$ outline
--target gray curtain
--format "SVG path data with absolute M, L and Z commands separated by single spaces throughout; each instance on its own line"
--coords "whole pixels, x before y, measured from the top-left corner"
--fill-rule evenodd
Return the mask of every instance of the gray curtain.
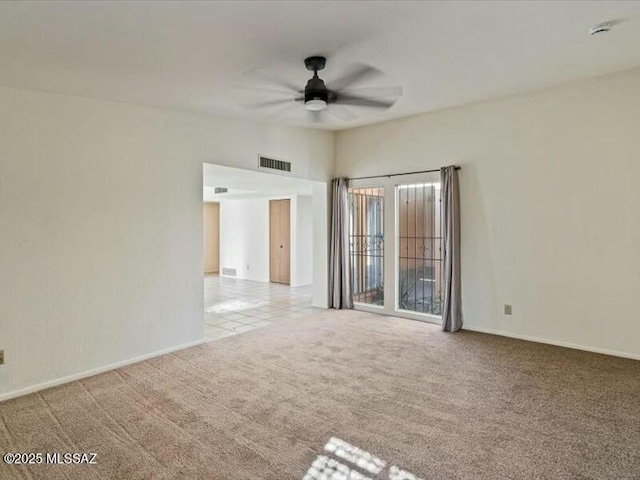
M 463 323 L 461 293 L 460 233 L 460 206 L 458 174 L 455 165 L 441 168 L 441 195 L 442 219 L 444 291 L 442 319 L 442 330 L 454 332 L 460 329 Z
M 339 309 L 348 309 L 353 308 L 353 300 L 350 275 L 349 242 L 349 215 L 348 192 L 348 178 L 337 178 L 332 181 L 332 201 L 331 230 L 329 284 L 329 307 Z

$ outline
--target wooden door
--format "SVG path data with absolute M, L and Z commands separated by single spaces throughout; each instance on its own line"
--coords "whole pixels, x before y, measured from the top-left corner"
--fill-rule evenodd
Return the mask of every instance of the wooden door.
M 219 257 L 220 229 L 219 203 L 204 203 L 203 216 L 203 222 L 204 226 L 203 230 L 204 268 L 205 273 L 219 273 Z
M 286 199 L 284 200 L 271 200 L 269 205 L 270 207 L 270 281 L 277 283 L 290 284 L 290 200 Z

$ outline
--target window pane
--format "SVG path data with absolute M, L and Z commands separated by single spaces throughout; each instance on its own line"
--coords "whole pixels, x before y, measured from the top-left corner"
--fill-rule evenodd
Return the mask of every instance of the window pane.
M 384 305 L 384 231 L 383 224 L 384 202 L 384 188 L 349 188 L 350 214 L 350 251 L 352 287 L 355 302 L 377 305 Z
M 407 184 L 398 187 L 398 286 L 398 309 L 441 316 L 442 288 L 441 274 L 440 189 L 440 183 L 430 183 L 428 184 Z

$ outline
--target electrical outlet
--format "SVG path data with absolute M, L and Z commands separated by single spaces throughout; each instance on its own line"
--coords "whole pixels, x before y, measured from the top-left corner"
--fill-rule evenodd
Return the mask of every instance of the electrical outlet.
M 3 365 L 4 363 L 4 350 L 0 350 L 0 365 Z
M 504 306 L 504 314 L 507 315 L 512 315 L 512 305 L 506 304 Z

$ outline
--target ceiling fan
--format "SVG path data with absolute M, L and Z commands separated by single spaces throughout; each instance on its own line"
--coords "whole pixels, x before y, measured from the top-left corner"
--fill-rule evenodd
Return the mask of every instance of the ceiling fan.
M 361 65 L 346 75 L 327 84 L 317 73 L 326 67 L 326 58 L 322 56 L 311 56 L 304 60 L 306 69 L 313 72 L 313 76 L 308 80 L 304 89 L 285 81 L 270 79 L 274 82 L 285 88 L 290 98 L 254 103 L 248 106 L 255 108 L 292 105 L 293 101 L 297 107 L 303 106 L 309 113 L 313 121 L 321 121 L 325 112 L 333 115 L 343 120 L 350 120 L 357 117 L 354 113 L 342 106 L 363 107 L 382 110 L 390 108 L 402 94 L 402 87 L 356 87 L 359 83 L 383 73 L 370 66 Z M 275 92 L 272 90 L 255 88 L 251 90 L 260 90 L 268 92 Z

